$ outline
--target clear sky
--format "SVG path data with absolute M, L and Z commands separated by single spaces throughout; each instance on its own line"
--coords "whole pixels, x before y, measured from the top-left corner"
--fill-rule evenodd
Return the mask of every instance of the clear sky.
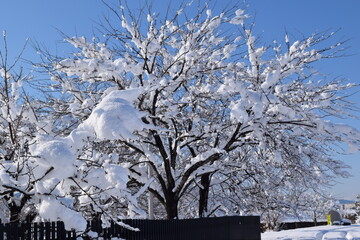
M 351 39 L 347 46 L 351 47 L 345 52 L 351 56 L 324 61 L 319 67 L 321 72 L 329 74 L 333 77 L 346 77 L 352 82 L 360 83 L 360 13 L 360 0 L 303 0 L 299 1 L 293 0 L 247 0 L 249 1 L 237 1 L 247 9 L 247 13 L 255 18 L 255 31 L 261 35 L 263 43 L 269 43 L 273 40 L 283 38 L 285 31 L 289 33 L 292 40 L 296 37 L 307 36 L 314 32 L 328 30 L 334 31 L 342 29 L 333 40 L 340 40 Z M 21 50 L 26 38 L 41 43 L 52 52 L 60 54 L 68 50 L 58 30 L 70 36 L 87 36 L 91 37 L 96 30 L 97 24 L 103 15 L 108 15 L 109 11 L 100 0 L 63 0 L 59 1 L 51 0 L 0 0 L 1 4 L 0 25 L 0 30 L 6 30 L 10 53 L 14 53 Z M 349 172 L 354 176 L 347 179 L 338 179 L 339 183 L 332 188 L 333 193 L 340 198 L 350 199 L 360 193 L 360 152 L 349 156 L 337 156 L 353 168 Z M 156 9 L 164 10 L 170 0 L 153 0 Z M 36 58 L 36 52 L 29 45 L 23 57 L 31 60 Z M 236 0 L 219 0 L 212 1 L 216 8 L 221 8 Z M 360 120 L 348 120 L 344 122 L 360 129 Z M 141 0 L 128 0 L 129 5 L 142 6 L 145 1 Z M 356 93 L 351 99 L 360 107 L 360 93 Z M 107 2 L 116 4 L 118 0 L 107 0 Z

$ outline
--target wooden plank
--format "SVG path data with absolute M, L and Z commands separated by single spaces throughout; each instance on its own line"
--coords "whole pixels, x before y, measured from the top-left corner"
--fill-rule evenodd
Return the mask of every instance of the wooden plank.
M 45 228 L 44 230 L 45 227 L 43 222 L 40 222 L 39 225 L 39 240 L 45 240 L 44 237 L 44 232 Z
M 32 223 L 29 221 L 27 221 L 26 224 L 26 239 L 32 239 Z
M 56 236 L 56 222 L 51 222 L 51 230 L 52 228 L 51 235 L 51 239 L 53 240 L 57 239 Z
M 44 231 L 45 229 L 45 240 L 51 240 L 50 235 L 51 237 L 51 231 L 52 231 L 50 222 L 45 222 Z
M 64 223 L 59 221 L 57 223 L 57 238 L 60 239 L 65 239 L 66 235 L 66 233 L 64 227 Z
M 39 231 L 38 227 L 38 223 L 34 223 L 33 226 L 33 238 L 34 240 L 38 240 L 38 229 Z

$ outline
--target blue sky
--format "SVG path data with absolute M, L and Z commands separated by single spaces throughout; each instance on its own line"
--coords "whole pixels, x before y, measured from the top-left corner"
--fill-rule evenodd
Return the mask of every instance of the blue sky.
M 348 44 L 351 48 L 345 52 L 351 56 L 329 60 L 324 60 L 319 66 L 320 71 L 328 74 L 332 77 L 346 77 L 352 82 L 360 83 L 359 73 L 360 69 L 360 0 L 304 0 L 300 1 L 290 0 L 248 0 L 248 1 L 237 1 L 247 9 L 247 13 L 255 18 L 255 31 L 261 35 L 262 42 L 269 43 L 273 40 L 283 38 L 285 31 L 289 33 L 292 40 L 296 37 L 306 36 L 318 31 L 329 30 L 333 31 L 342 29 L 333 40 L 340 40 L 351 39 Z M 92 36 L 99 20 L 110 13 L 100 0 L 63 0 L 59 1 L 51 0 L 12 0 L 1 2 L 2 11 L 0 15 L 0 30 L 6 30 L 10 53 L 19 52 L 27 37 L 42 44 L 52 52 L 62 54 L 68 51 L 57 28 L 69 36 Z M 350 171 L 353 177 L 346 179 L 338 179 L 339 183 L 332 188 L 336 197 L 350 199 L 360 192 L 360 153 L 347 156 L 339 156 L 344 162 L 352 167 Z M 23 56 L 28 59 L 36 59 L 36 52 L 29 46 Z M 227 0 L 212 1 L 216 8 L 221 8 L 234 1 Z M 153 0 L 160 10 L 166 6 L 170 0 Z M 345 123 L 360 128 L 360 120 L 346 120 Z M 130 0 L 127 4 L 139 6 L 143 5 L 144 1 L 138 0 Z M 356 93 L 351 99 L 360 107 L 360 93 Z M 107 2 L 116 4 L 117 0 L 107 0 Z

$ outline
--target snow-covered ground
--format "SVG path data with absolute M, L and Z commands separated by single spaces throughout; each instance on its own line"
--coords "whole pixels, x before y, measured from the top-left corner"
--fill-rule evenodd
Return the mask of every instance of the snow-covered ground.
M 262 233 L 261 238 L 263 240 L 331 240 L 360 240 L 360 225 L 352 225 L 348 226 L 323 226 L 307 228 L 303 228 L 291 230 L 287 230 L 278 232 L 268 232 Z

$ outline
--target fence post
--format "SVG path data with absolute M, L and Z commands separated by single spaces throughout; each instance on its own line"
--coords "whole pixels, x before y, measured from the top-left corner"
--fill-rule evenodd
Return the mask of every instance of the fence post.
M 50 222 L 45 222 L 45 238 L 46 240 L 50 240 L 51 232 L 52 231 Z
M 26 222 L 22 222 L 24 223 L 19 223 L 17 227 L 18 234 L 18 238 L 20 239 L 24 239 L 26 235 Z
M 58 239 L 65 239 L 66 236 L 64 227 L 64 223 L 60 221 L 58 221 L 57 224 L 57 235 Z
M 28 219 L 25 224 L 26 232 L 26 239 L 32 239 L 32 224 Z
M 45 223 L 41 222 L 39 224 L 39 240 L 44 240 L 44 232 L 45 228 L 44 230 L 45 226 L 44 228 L 44 224 Z
M 34 239 L 39 239 L 37 238 L 38 234 L 38 225 L 35 221 L 35 223 L 33 223 L 33 235 Z
M 51 236 L 53 240 L 54 239 L 56 238 L 56 222 L 51 222 L 51 223 L 52 232 L 51 230 L 52 234 Z

